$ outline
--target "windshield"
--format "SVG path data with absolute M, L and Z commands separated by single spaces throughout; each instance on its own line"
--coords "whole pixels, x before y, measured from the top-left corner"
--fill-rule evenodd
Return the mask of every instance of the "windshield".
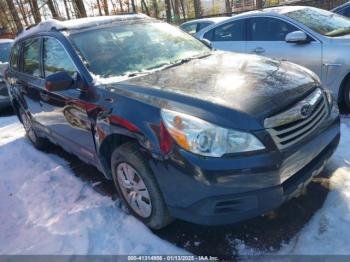
M 300 9 L 286 13 L 285 15 L 303 24 L 313 30 L 323 35 L 332 37 L 345 35 L 350 33 L 350 19 L 334 13 L 327 11 L 319 9 L 308 8 Z
M 10 53 L 11 45 L 11 43 L 4 43 L 0 44 L 0 62 L 3 63 L 8 62 Z
M 153 22 L 132 24 L 118 25 L 112 27 L 96 29 L 71 35 L 70 38 L 80 54 L 86 62 L 89 69 L 93 74 L 100 76 L 104 78 L 118 76 L 131 75 L 136 72 L 145 72 L 191 58 L 208 54 L 211 50 L 198 40 L 185 33 L 179 29 L 166 23 Z

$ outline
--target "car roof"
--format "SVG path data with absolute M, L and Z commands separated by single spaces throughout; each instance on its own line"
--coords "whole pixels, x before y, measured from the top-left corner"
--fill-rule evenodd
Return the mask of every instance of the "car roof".
M 304 6 L 280 6 L 276 7 L 266 8 L 265 9 L 250 11 L 235 15 L 234 18 L 247 16 L 263 14 L 272 14 L 283 15 L 287 13 L 292 11 L 304 9 L 312 8 L 314 7 Z
M 15 40 L 17 40 L 39 33 L 44 32 L 48 32 L 54 30 L 78 30 L 80 29 L 94 27 L 117 22 L 132 21 L 138 21 L 140 20 L 153 19 L 143 14 L 123 14 L 125 15 L 104 16 L 92 17 L 88 17 L 69 20 L 64 21 L 60 21 L 55 19 L 51 19 L 43 21 L 36 25 L 28 28 L 24 30 L 17 36 Z
M 225 20 L 231 18 L 230 16 L 221 16 L 219 17 L 213 17 L 197 19 L 191 20 L 180 25 L 181 26 L 188 24 L 203 22 L 206 22 L 217 23 Z

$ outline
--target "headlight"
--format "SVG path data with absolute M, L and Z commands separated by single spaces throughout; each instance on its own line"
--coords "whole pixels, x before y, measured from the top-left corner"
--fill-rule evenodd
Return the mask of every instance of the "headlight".
M 163 109 L 162 108 L 161 113 L 164 124 L 168 132 L 177 143 L 180 146 L 186 150 L 200 155 L 216 157 L 220 157 L 225 154 L 261 150 L 265 148 L 263 144 L 253 135 L 249 133 L 230 129 L 223 128 L 193 116 L 169 110 Z
M 327 89 L 324 89 L 325 94 L 329 105 L 330 107 L 330 109 L 333 105 L 333 97 L 331 91 Z

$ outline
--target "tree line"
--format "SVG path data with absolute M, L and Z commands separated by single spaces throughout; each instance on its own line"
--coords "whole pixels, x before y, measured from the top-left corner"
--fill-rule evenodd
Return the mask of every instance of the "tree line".
M 86 17 L 92 15 L 111 15 L 127 13 L 134 13 L 141 12 L 156 18 L 165 19 L 169 22 L 176 22 L 192 18 L 200 18 L 203 14 L 201 0 L 89 0 L 89 2 L 81 0 L 0 0 L 0 28 L 16 33 L 26 27 L 36 24 L 46 19 L 51 18 L 63 20 Z M 232 4 L 234 0 L 225 0 L 226 12 L 229 13 L 232 11 Z

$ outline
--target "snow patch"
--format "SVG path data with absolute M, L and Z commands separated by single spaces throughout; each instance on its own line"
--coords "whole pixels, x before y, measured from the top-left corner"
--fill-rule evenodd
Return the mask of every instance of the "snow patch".
M 341 130 L 341 141 L 335 153 L 329 161 L 328 168 L 335 171 L 331 174 L 330 181 L 330 191 L 325 201 L 323 206 L 294 238 L 288 243 L 284 243 L 279 251 L 264 251 L 255 249 L 248 246 L 241 240 L 234 240 L 232 243 L 239 255 L 269 255 L 273 254 L 286 255 L 292 254 L 299 255 L 350 255 L 349 243 L 350 235 L 350 142 L 350 117 L 342 117 Z
M 0 249 L 0 254 L 140 254 L 186 254 L 186 251 L 180 249 L 154 235 L 147 227 L 131 216 L 124 213 L 109 197 L 103 196 L 93 190 L 91 186 L 74 176 L 67 163 L 58 157 L 36 150 L 24 136 L 24 131 L 21 125 L 15 117 L 1 117 L 0 122 Z

